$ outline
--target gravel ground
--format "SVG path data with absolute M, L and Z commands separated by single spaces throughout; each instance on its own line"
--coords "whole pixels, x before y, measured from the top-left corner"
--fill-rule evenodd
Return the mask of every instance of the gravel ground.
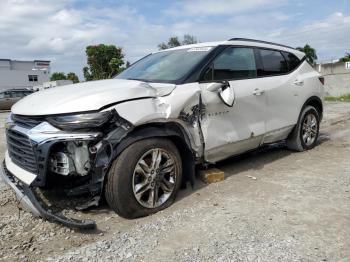
M 194 189 L 189 188 L 181 191 L 177 201 L 170 208 L 151 216 L 134 220 L 126 220 L 119 217 L 105 206 L 86 213 L 68 211 L 77 217 L 91 218 L 97 220 L 98 230 L 84 232 L 71 230 L 55 224 L 35 218 L 31 214 L 18 210 L 11 191 L 0 183 L 0 260 L 7 261 L 205 261 L 350 261 L 350 251 L 350 103 L 330 103 L 326 105 L 326 113 L 322 125 L 319 145 L 311 151 L 300 153 L 291 153 L 280 144 L 219 163 L 217 167 L 225 171 L 226 179 L 219 183 L 207 185 L 198 180 Z M 1 136 L 0 155 L 4 153 L 4 140 Z M 7 116 L 0 113 L 0 121 Z

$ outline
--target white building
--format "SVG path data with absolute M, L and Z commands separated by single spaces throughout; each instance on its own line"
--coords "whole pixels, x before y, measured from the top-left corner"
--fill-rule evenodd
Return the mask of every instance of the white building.
M 50 75 L 50 61 L 39 60 L 29 61 L 21 61 L 6 59 L 0 59 L 0 92 L 4 90 L 11 89 L 20 89 L 27 88 L 32 89 L 34 86 L 42 84 L 45 82 L 49 81 Z
M 69 80 L 58 80 L 54 81 L 44 82 L 43 84 L 39 85 L 35 85 L 33 88 L 33 90 L 38 91 L 40 91 L 51 88 L 61 86 L 72 84 L 73 84 L 73 81 Z

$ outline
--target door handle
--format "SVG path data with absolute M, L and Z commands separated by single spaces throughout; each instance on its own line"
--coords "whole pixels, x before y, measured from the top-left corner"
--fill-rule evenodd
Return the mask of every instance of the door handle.
M 260 88 L 256 88 L 253 93 L 253 95 L 258 96 L 259 96 L 265 93 L 265 91 L 263 90 L 258 89 Z
M 296 85 L 300 86 L 304 84 L 304 81 L 302 80 L 296 80 L 292 83 L 295 85 Z

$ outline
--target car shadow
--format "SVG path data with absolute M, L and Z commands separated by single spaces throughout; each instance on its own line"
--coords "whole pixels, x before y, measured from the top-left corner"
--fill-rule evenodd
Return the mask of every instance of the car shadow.
M 209 165 L 208 169 L 209 168 L 217 168 L 225 172 L 225 180 L 228 178 L 249 170 L 256 171 L 263 169 L 266 164 L 270 164 L 278 160 L 286 157 L 292 154 L 296 154 L 299 152 L 294 152 L 287 149 L 285 142 L 280 142 L 278 143 L 270 144 L 254 150 L 241 154 L 236 156 L 230 157 L 213 165 Z M 193 187 L 188 183 L 186 188 L 180 191 L 176 201 L 180 201 L 185 198 L 186 198 L 204 188 L 209 185 L 201 179 L 199 174 L 200 168 L 198 168 L 196 174 L 196 178 Z M 324 132 L 320 132 L 319 138 L 317 142 L 316 147 L 321 145 L 331 139 L 329 133 Z

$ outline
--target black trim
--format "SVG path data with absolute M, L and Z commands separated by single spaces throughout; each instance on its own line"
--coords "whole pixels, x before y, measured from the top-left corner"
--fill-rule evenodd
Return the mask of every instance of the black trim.
M 238 80 L 255 79 L 269 77 L 280 76 L 287 75 L 297 70 L 306 59 L 305 55 L 300 61 L 299 65 L 296 67 L 291 71 L 285 73 L 273 75 L 263 75 L 259 76 L 259 71 L 257 70 L 263 70 L 262 60 L 261 59 L 259 49 L 269 50 L 276 51 L 281 53 L 282 51 L 281 50 L 272 48 L 256 46 L 234 45 L 221 45 L 222 48 L 217 50 L 221 51 L 217 53 L 207 61 L 206 65 L 202 68 L 201 72 L 197 80 L 191 82 L 207 83 L 218 82 L 214 80 L 206 81 L 202 80 L 205 73 L 208 68 L 208 64 L 209 66 L 217 56 L 221 54 L 226 48 L 237 47 L 241 47 L 254 49 L 255 59 L 256 59 L 257 75 L 256 77 L 249 77 L 230 79 L 225 80 L 227 81 L 234 81 Z M 187 83 L 192 83 L 187 81 L 182 84 Z
M 228 47 L 224 45 L 220 45 L 213 48 L 213 49 L 205 58 L 194 67 L 192 71 L 189 72 L 183 82 L 178 84 L 183 84 L 197 82 L 202 76 L 202 72 L 204 67 L 206 69 L 211 62 L 224 50 Z
M 280 76 L 287 75 L 297 70 L 302 64 L 306 59 L 306 56 L 305 56 L 301 59 L 300 59 L 297 57 L 299 59 L 299 63 L 293 70 L 278 74 L 272 75 L 263 75 L 256 77 L 258 78 L 267 77 Z M 269 50 L 276 51 L 280 52 L 282 56 L 285 60 L 287 64 L 289 70 L 289 67 L 286 59 L 283 54 L 284 51 L 283 51 L 276 49 L 264 47 L 256 47 L 257 54 L 260 60 L 261 66 L 263 69 L 263 65 L 260 53 L 259 51 L 261 51 L 258 49 Z M 290 51 L 289 53 L 291 53 Z
M 96 222 L 92 220 L 79 220 L 71 218 L 66 217 L 61 213 L 55 213 L 50 210 L 50 208 L 45 206 L 42 201 L 39 202 L 38 198 L 35 193 L 32 189 L 32 187 L 26 185 L 18 180 L 7 170 L 5 162 L 3 162 L 4 177 L 5 175 L 11 184 L 15 187 L 25 196 L 29 199 L 31 203 L 40 215 L 41 217 L 50 221 L 57 222 L 68 227 L 80 229 L 96 229 Z
M 268 48 L 263 48 L 259 47 L 261 48 L 256 48 L 256 51 L 259 58 L 259 60 L 261 64 L 262 72 L 261 70 L 261 75 L 257 74 L 258 77 L 263 77 L 276 76 L 285 75 L 290 73 L 288 64 L 286 59 L 283 54 L 281 50 L 277 50 Z M 265 74 L 265 70 L 263 60 L 261 54 L 261 50 L 267 50 L 276 52 L 280 53 L 281 56 L 285 62 L 286 66 L 287 66 L 287 70 L 286 72 L 282 72 L 277 74 Z
M 304 106 L 311 105 L 314 101 L 316 102 L 320 105 L 321 109 L 320 107 L 321 112 L 319 112 L 320 114 L 320 121 L 323 119 L 323 115 L 324 107 L 322 100 L 317 96 L 312 96 L 308 98 L 303 105 L 301 111 L 306 107 Z
M 295 50 L 298 50 L 294 48 L 286 45 L 276 43 L 272 42 L 271 42 L 260 40 L 245 38 L 232 38 L 227 41 L 244 41 L 258 43 L 274 45 L 283 47 Z
M 232 47 L 238 47 L 251 48 L 255 50 L 260 48 L 261 49 L 271 50 L 281 52 L 288 52 L 288 51 L 267 47 L 263 47 L 256 45 L 239 45 L 231 44 L 229 45 L 219 45 L 215 47 L 191 70 L 183 77 L 177 80 L 170 81 L 148 80 L 144 80 L 140 79 L 139 81 L 152 82 L 167 83 L 171 83 L 177 85 L 198 82 L 206 82 L 208 83 L 213 81 L 203 81 L 201 80 L 205 71 L 213 60 L 223 51 L 227 48 Z M 241 38 L 233 38 L 228 41 L 247 41 L 257 43 L 262 43 L 289 48 L 290 49 L 297 50 L 291 47 L 270 42 L 263 41 L 251 39 Z M 265 76 L 261 76 L 246 78 L 232 79 L 228 79 L 228 81 L 259 78 L 262 77 L 269 77 L 289 74 L 299 67 L 305 59 L 305 55 L 300 61 L 300 64 L 292 71 L 282 74 Z M 152 54 L 150 54 L 131 64 L 133 65 L 147 57 Z M 258 65 L 257 54 L 255 54 L 256 61 L 257 67 L 258 72 Z M 131 100 L 125 100 L 124 103 Z M 259 62 L 262 67 L 261 60 L 260 62 Z M 106 109 L 106 106 L 102 107 Z M 138 99 L 143 99 L 142 97 Z
M 235 100 L 236 99 L 234 99 L 232 104 L 230 104 L 226 103 L 226 102 L 223 98 L 221 94 L 223 90 L 228 89 L 226 88 L 231 88 L 234 95 L 235 97 L 234 90 L 233 88 L 232 88 L 227 80 L 223 80 L 225 81 L 222 81 L 222 85 L 221 90 L 219 89 L 220 91 L 218 93 L 219 97 L 223 103 L 229 107 L 233 107 Z

